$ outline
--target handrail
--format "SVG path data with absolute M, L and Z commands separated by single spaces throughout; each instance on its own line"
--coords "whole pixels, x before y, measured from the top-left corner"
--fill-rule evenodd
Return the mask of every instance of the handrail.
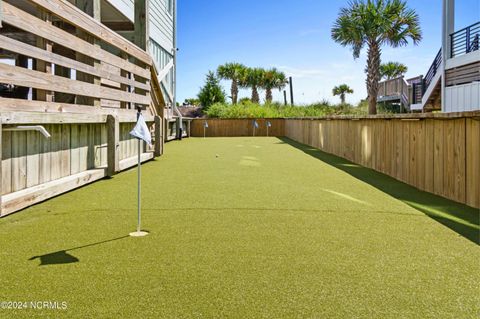
M 476 23 L 471 25 L 450 34 L 450 56 L 451 58 L 466 54 L 480 49 L 480 22 Z
M 151 82 L 150 80 L 151 89 L 150 93 L 152 97 L 152 103 L 153 101 L 155 113 L 163 118 L 164 114 L 163 109 L 164 109 L 166 105 L 165 100 L 163 94 L 161 90 L 161 84 L 158 78 L 158 72 L 155 63 L 152 63 L 151 68 L 150 66 L 151 74 Z
M 439 70 L 442 62 L 443 61 L 442 56 L 442 50 L 440 49 L 436 56 L 425 77 L 423 81 L 423 88 L 422 97 L 430 85 L 433 79 Z
M 408 84 L 405 80 L 403 76 L 395 78 L 389 79 L 379 82 L 379 86 L 378 97 L 382 96 L 386 96 L 399 95 L 406 94 L 408 91 Z M 383 91 L 382 93 L 381 86 L 383 86 Z

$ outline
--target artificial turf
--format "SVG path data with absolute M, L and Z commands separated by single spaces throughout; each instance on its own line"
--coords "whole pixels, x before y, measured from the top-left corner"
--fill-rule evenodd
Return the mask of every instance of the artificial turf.
M 383 175 L 285 139 L 245 138 L 190 139 L 167 144 L 164 156 L 143 166 L 143 226 L 151 234 L 144 238 L 125 237 L 136 226 L 136 170 L 131 170 L 53 199 L 0 220 L 0 301 L 66 301 L 67 310 L 18 310 L 0 309 L 0 318 L 26 317 L 111 318 L 478 318 L 480 311 L 480 249 L 474 238 L 478 233 L 478 211 L 416 190 Z

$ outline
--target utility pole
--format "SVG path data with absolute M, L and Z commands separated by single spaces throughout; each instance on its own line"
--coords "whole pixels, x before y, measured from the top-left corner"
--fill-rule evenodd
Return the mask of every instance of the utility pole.
M 291 76 L 289 78 L 290 92 L 290 96 L 291 104 L 292 106 L 294 105 L 294 101 L 293 84 L 293 80 Z
M 284 104 L 286 107 L 288 103 L 287 98 L 287 91 L 285 90 L 283 90 L 284 100 Z

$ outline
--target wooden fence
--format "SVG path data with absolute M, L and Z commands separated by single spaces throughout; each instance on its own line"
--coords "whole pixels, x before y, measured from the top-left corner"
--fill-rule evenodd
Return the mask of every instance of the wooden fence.
M 190 133 L 192 137 L 204 137 L 204 126 L 206 121 L 209 127 L 205 129 L 206 137 L 230 137 L 253 136 L 254 132 L 254 127 L 253 123 L 254 119 L 194 119 L 191 124 Z M 285 123 L 284 119 L 257 119 L 258 128 L 255 129 L 255 136 L 267 136 L 267 121 L 272 125 L 268 129 L 268 136 L 285 136 Z
M 1 150 L 0 217 L 30 205 L 120 171 L 137 164 L 138 141 L 129 136 L 129 132 L 136 121 L 136 107 L 141 107 L 145 118 L 154 133 L 155 146 L 152 150 L 141 144 L 142 162 L 161 154 L 163 149 L 163 124 L 164 102 L 157 71 L 149 54 L 99 22 L 99 7 L 94 8 L 93 2 L 84 1 L 88 14 L 66 0 L 28 0 L 19 2 L 2 2 L 0 36 L 0 106 Z M 35 125 L 42 125 L 52 136 L 48 138 L 30 128 Z
M 285 128 L 286 136 L 294 140 L 347 159 L 353 162 L 379 171 L 420 189 L 475 207 L 480 208 L 480 112 L 467 114 L 447 114 L 391 117 L 342 119 L 296 119 L 286 120 Z

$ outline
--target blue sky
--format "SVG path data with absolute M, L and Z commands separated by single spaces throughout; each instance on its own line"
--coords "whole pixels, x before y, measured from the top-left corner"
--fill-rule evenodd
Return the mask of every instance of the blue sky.
M 207 70 L 216 70 L 218 65 L 231 61 L 241 62 L 249 66 L 276 67 L 293 77 L 296 103 L 310 103 L 326 99 L 333 101 L 338 100 L 331 95 L 332 87 L 338 84 L 347 83 L 356 91 L 346 100 L 354 104 L 366 96 L 364 66 L 365 68 L 365 52 L 359 59 L 354 60 L 350 50 L 342 47 L 331 40 L 330 31 L 341 7 L 347 4 L 348 0 L 241 0 L 210 0 L 206 1 L 190 0 L 178 0 L 178 45 L 180 49 L 178 57 L 178 99 L 181 103 L 186 98 L 195 97 L 203 83 Z M 406 77 L 411 77 L 426 73 L 441 45 L 441 0 L 411 0 L 407 3 L 418 12 L 420 17 L 424 40 L 418 46 L 410 45 L 406 47 L 394 49 L 385 47 L 382 54 L 382 61 L 399 61 L 410 67 Z M 456 30 L 480 20 L 480 0 L 456 0 Z M 284 96 L 278 90 L 274 94 L 274 100 L 282 101 Z M 223 82 L 225 90 L 229 93 L 229 82 Z M 251 93 L 244 89 L 240 95 L 247 96 Z

